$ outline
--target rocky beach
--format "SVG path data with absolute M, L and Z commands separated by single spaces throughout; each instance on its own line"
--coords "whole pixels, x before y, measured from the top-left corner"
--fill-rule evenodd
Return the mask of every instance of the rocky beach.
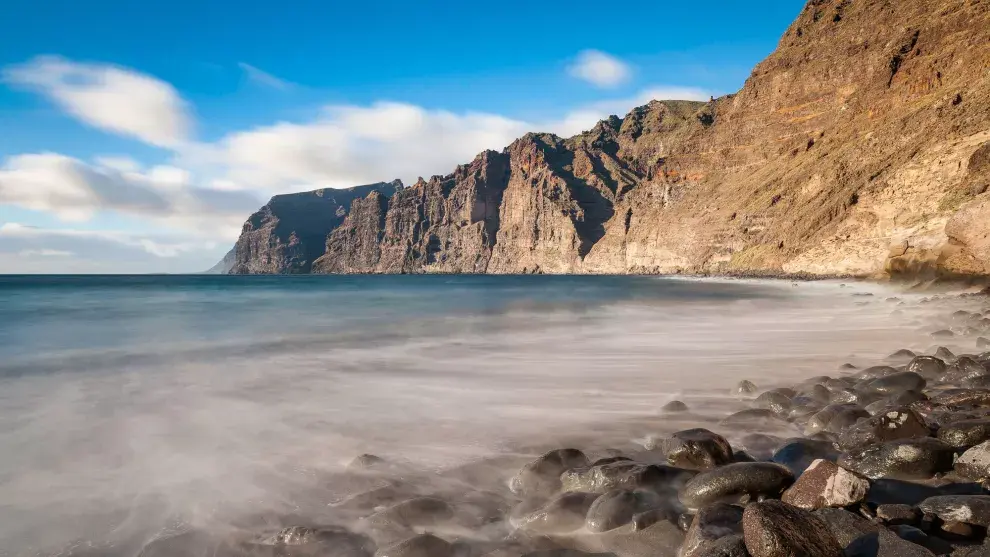
M 321 471 L 320 488 L 283 494 L 294 512 L 260 514 L 230 522 L 224 529 L 198 530 L 186 524 L 160 531 L 137 547 L 74 547 L 70 555 L 136 554 L 144 557 L 181 555 L 379 557 L 515 557 L 603 555 L 622 557 L 721 557 L 990 555 L 990 490 L 990 299 L 983 293 L 910 294 L 902 297 L 850 283 L 847 297 L 915 324 L 929 343 L 887 347 L 890 356 L 870 360 L 856 357 L 819 373 L 766 384 L 746 379 L 682 392 L 676 398 L 656 399 L 654 413 L 615 417 L 578 430 L 543 430 L 505 453 L 470 459 L 454 467 L 423 467 L 399 456 L 356 455 L 343 467 Z

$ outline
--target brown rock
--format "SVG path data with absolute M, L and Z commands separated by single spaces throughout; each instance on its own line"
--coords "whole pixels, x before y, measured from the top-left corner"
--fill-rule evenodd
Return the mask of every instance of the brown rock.
M 771 500 L 752 504 L 746 507 L 743 518 L 743 527 L 746 547 L 753 557 L 842 557 L 843 551 L 823 521 L 809 512 L 778 501 Z
M 783 493 L 782 501 L 806 510 L 813 510 L 826 507 L 834 507 L 839 508 L 849 506 L 864 500 L 870 486 L 869 480 L 864 477 L 843 468 L 830 461 L 816 459 L 798 479 L 796 483 Z

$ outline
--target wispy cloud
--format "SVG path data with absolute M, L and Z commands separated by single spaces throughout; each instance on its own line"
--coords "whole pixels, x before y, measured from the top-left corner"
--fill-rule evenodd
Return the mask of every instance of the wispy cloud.
M 570 75 L 599 87 L 606 88 L 615 87 L 629 81 L 632 75 L 632 69 L 629 64 L 609 54 L 596 50 L 586 50 L 579 53 L 575 61 L 568 69 Z
M 262 85 L 284 91 L 293 88 L 296 84 L 280 78 L 257 67 L 241 61 L 238 65 L 240 69 L 244 71 L 249 80 Z
M 27 249 L 19 252 L 20 257 L 69 257 L 73 255 L 72 252 L 63 250 L 45 249 Z
M 104 64 L 79 63 L 56 56 L 39 56 L 26 63 L 6 68 L 2 73 L 3 82 L 36 90 L 56 104 L 67 113 L 88 125 L 115 133 L 136 138 L 152 145 L 173 147 L 187 141 L 192 127 L 192 121 L 185 102 L 171 85 L 154 77 L 125 68 Z

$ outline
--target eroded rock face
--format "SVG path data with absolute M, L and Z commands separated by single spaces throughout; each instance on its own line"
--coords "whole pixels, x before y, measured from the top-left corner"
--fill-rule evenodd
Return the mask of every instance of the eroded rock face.
M 784 34 L 776 51 L 755 68 L 740 92 L 707 103 L 657 100 L 566 140 L 549 134 L 527 134 L 499 152 L 489 151 L 447 175 L 424 180 L 388 200 L 383 219 L 369 206 L 344 226 L 348 232 L 326 236 L 335 226 L 323 227 L 320 237 L 273 233 L 265 228 L 302 230 L 287 219 L 246 227 L 237 248 L 238 272 L 302 272 L 326 251 L 328 260 L 320 272 L 649 273 L 681 272 L 929 275 L 990 274 L 986 157 L 990 79 L 984 70 L 990 63 L 990 16 L 982 3 L 965 0 L 910 0 L 904 2 L 820 0 L 811 1 Z
M 311 272 L 315 261 L 324 254 L 327 236 L 344 222 L 354 202 L 374 193 L 386 197 L 394 194 L 402 189 L 402 181 L 397 180 L 344 189 L 323 189 L 300 193 L 274 196 L 268 203 L 247 219 L 233 250 L 234 262 L 228 270 L 233 274 L 294 274 Z

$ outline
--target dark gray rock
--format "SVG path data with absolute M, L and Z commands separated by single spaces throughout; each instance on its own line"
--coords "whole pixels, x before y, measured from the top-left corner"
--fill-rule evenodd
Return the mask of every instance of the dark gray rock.
M 588 467 L 590 463 L 586 455 L 577 449 L 560 449 L 547 452 L 523 467 L 510 482 L 510 489 L 517 494 L 524 494 L 528 496 L 547 495 L 557 492 L 561 488 L 560 475 L 571 469 Z
M 846 547 L 855 539 L 865 534 L 878 532 L 882 529 L 881 525 L 877 524 L 862 516 L 843 509 L 831 508 L 822 508 L 812 513 L 825 523 L 829 531 L 842 547 Z
M 759 497 L 777 497 L 794 482 L 794 475 L 787 467 L 773 463 L 756 462 L 752 463 L 735 463 L 699 474 L 686 483 L 679 493 L 680 501 L 689 508 L 700 508 L 718 502 L 737 502 L 746 496 L 753 500 Z
M 937 435 L 940 440 L 957 449 L 963 449 L 974 446 L 990 439 L 990 419 L 976 419 L 974 420 L 964 420 L 951 423 L 940 428 Z
M 821 432 L 839 433 L 852 426 L 860 420 L 869 418 L 871 414 L 855 403 L 831 404 L 812 417 L 805 426 L 804 431 L 805 435 L 812 435 Z
M 516 527 L 530 532 L 544 534 L 557 534 L 571 532 L 580 528 L 584 525 L 588 511 L 599 495 L 595 493 L 571 492 L 559 495 L 538 509 L 531 512 L 514 512 L 510 522 Z
M 947 367 L 944 361 L 933 356 L 917 356 L 908 363 L 906 370 L 920 375 L 929 381 L 938 380 L 945 372 Z
M 876 517 L 884 522 L 887 526 L 903 525 L 901 524 L 912 525 L 917 524 L 921 517 L 920 513 L 914 506 L 905 504 L 883 504 L 876 507 Z
M 889 409 L 881 414 L 858 422 L 840 434 L 839 439 L 839 446 L 844 450 L 851 450 L 863 447 L 867 445 L 902 439 L 907 439 L 930 436 L 931 432 L 922 416 L 910 408 L 902 407 Z
M 927 499 L 917 506 L 925 515 L 933 515 L 945 522 L 958 522 L 986 527 L 990 525 L 990 495 L 951 495 L 947 496 L 938 496 Z
M 934 438 L 920 438 L 918 439 L 905 439 L 869 446 L 845 453 L 838 460 L 839 465 L 862 474 L 871 479 L 886 478 L 906 480 L 927 479 L 952 469 L 954 448 Z
M 704 549 L 713 542 L 723 537 L 742 533 L 742 526 L 743 508 L 733 505 L 717 503 L 699 509 L 688 531 L 680 552 L 681 557 L 695 557 L 703 553 Z
M 594 532 L 603 532 L 617 528 L 631 522 L 636 515 L 658 507 L 663 503 L 660 496 L 654 492 L 645 490 L 613 490 L 601 495 L 595 500 L 587 511 L 585 524 L 588 530 Z
M 855 378 L 862 380 L 873 380 L 898 373 L 899 369 L 889 366 L 882 366 L 875 366 L 867 368 L 855 374 Z
M 838 459 L 840 453 L 834 448 L 833 444 L 827 441 L 815 440 L 804 438 L 796 438 L 785 441 L 773 454 L 770 460 L 786 467 L 796 476 L 802 474 L 812 462 L 820 459 L 834 461 Z
M 452 545 L 443 539 L 431 534 L 421 534 L 405 540 L 377 552 L 374 557 L 453 557 L 455 553 Z
M 904 540 L 891 532 L 884 530 L 878 532 L 864 535 L 852 542 L 845 550 L 845 557 L 934 557 L 933 553 L 920 545 Z
M 872 390 L 886 394 L 910 390 L 920 391 L 924 389 L 927 383 L 925 379 L 920 374 L 908 371 L 891 374 L 875 379 L 868 383 L 867 387 Z
M 661 444 L 652 446 L 647 445 L 648 449 L 662 448 L 666 453 L 669 463 L 679 468 L 694 470 L 708 470 L 732 462 L 732 448 L 725 438 L 706 429 L 697 428 L 676 432 Z
M 755 394 L 758 389 L 756 385 L 751 382 L 747 380 L 742 380 L 744 381 L 740 381 L 732 391 L 732 394 L 739 396 L 751 396 Z
M 570 470 L 559 476 L 563 491 L 577 491 L 593 493 L 603 493 L 617 489 L 630 489 L 677 490 L 696 472 L 663 465 L 645 464 L 624 460 L 595 466 Z
M 842 548 L 821 519 L 809 512 L 778 501 L 771 500 L 748 505 L 744 511 L 743 524 L 745 544 L 752 557 L 842 557 L 843 553 Z
M 986 389 L 950 389 L 938 393 L 930 397 L 931 401 L 935 404 L 952 408 L 979 406 L 990 406 L 990 390 Z
M 908 349 L 900 349 L 893 353 L 888 356 L 886 360 L 896 364 L 900 364 L 905 363 L 910 361 L 916 357 L 916 353 Z
M 661 413 L 668 414 L 684 413 L 689 410 L 688 406 L 683 402 L 678 400 L 674 400 L 664 405 L 661 409 Z
M 973 480 L 985 480 L 990 479 L 990 441 L 986 441 L 967 450 L 957 459 L 954 465 L 954 470 L 961 476 Z
M 433 526 L 454 517 L 453 508 L 444 500 L 432 497 L 416 497 L 393 505 L 375 513 L 365 519 L 370 526 L 375 527 L 401 526 L 410 528 L 414 527 Z
M 780 416 L 787 416 L 792 406 L 791 398 L 778 390 L 772 390 L 763 393 L 753 401 L 754 407 L 769 410 Z
M 740 534 L 736 534 L 723 537 L 719 539 L 704 544 L 695 551 L 691 557 L 751 557 L 745 545 L 744 537 Z
M 940 359 L 946 362 L 953 362 L 956 358 L 954 354 L 946 347 L 942 346 L 943 347 L 938 347 L 934 354 L 935 357 Z
M 723 419 L 720 423 L 721 426 L 736 428 L 775 428 L 788 425 L 787 421 L 780 416 L 767 409 L 752 408 L 739 411 L 732 414 Z

